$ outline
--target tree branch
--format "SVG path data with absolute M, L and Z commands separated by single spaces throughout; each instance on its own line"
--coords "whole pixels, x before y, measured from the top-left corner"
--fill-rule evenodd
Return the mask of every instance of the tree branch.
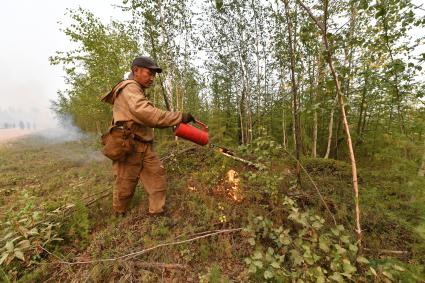
M 76 261 L 72 262 L 63 260 L 59 257 L 50 252 L 44 248 L 40 246 L 40 248 L 47 252 L 48 254 L 52 255 L 58 259 L 59 263 L 71 265 L 84 264 L 89 264 L 103 262 L 111 262 L 121 260 L 127 260 L 141 255 L 156 249 L 163 247 L 182 244 L 192 242 L 201 239 L 221 234 L 237 232 L 242 230 L 242 228 L 234 228 L 232 229 L 226 229 L 203 235 L 189 239 L 173 242 L 159 244 L 155 246 L 145 249 L 131 253 L 123 255 L 113 258 L 98 259 L 85 261 Z

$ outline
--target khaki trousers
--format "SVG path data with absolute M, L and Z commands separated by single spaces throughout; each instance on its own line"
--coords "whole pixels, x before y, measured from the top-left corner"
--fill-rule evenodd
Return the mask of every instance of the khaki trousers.
M 125 213 L 134 194 L 136 185 L 140 179 L 146 192 L 149 194 L 149 213 L 161 213 L 165 204 L 166 196 L 166 180 L 165 169 L 162 163 L 154 152 L 152 144 L 136 142 L 135 151 L 131 154 L 123 161 L 117 161 L 113 162 L 113 170 L 115 178 L 115 185 L 113 193 L 113 210 L 119 213 Z

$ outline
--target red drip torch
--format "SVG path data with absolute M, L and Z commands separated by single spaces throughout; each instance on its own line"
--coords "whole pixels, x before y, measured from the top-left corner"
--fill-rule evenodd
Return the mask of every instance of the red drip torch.
M 208 126 L 207 126 L 203 123 L 195 119 L 195 123 L 199 125 L 201 129 L 188 124 L 182 123 L 179 124 L 175 129 L 175 135 L 184 139 L 189 140 L 195 143 L 200 145 L 204 145 L 208 144 L 209 139 L 208 138 Z

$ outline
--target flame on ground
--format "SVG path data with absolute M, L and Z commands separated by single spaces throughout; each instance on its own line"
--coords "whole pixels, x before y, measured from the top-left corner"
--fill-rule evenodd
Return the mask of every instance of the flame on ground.
M 221 180 L 220 184 L 213 188 L 213 192 L 216 194 L 229 196 L 233 201 L 237 202 L 241 202 L 244 198 L 241 188 L 240 181 L 238 174 L 235 170 L 231 169 L 226 174 L 225 178 Z M 198 191 L 199 185 L 190 177 L 187 183 L 187 189 L 190 191 Z
M 243 199 L 243 195 L 240 186 L 240 180 L 238 174 L 235 170 L 232 169 L 228 171 L 226 175 L 227 179 L 227 183 L 231 186 L 227 191 L 227 193 L 233 200 L 237 202 L 241 202 Z

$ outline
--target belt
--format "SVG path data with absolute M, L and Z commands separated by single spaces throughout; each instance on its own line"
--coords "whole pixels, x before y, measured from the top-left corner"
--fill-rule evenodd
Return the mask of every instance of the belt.
M 135 134 L 134 135 L 134 140 L 135 140 L 142 143 L 148 143 L 150 144 L 154 142 L 152 140 L 148 141 L 145 140 L 139 136 Z
M 148 141 L 139 136 L 135 134 L 133 134 L 134 138 L 134 140 L 135 140 L 142 143 L 153 143 L 153 140 Z M 117 124 L 116 128 L 123 130 L 127 130 L 131 131 L 128 127 L 124 126 L 125 125 L 122 125 L 126 123 L 119 123 L 123 121 L 119 121 L 115 124 Z

